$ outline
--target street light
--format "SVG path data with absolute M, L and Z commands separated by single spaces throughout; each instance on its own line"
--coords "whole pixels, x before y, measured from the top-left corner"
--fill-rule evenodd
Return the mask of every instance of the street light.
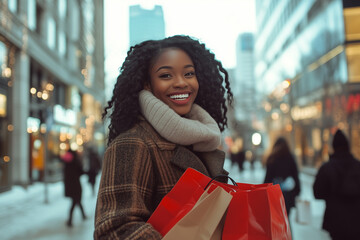
M 257 133 L 253 133 L 252 136 L 252 141 L 253 145 L 257 146 L 260 145 L 262 139 L 261 138 L 261 134 L 256 132 Z

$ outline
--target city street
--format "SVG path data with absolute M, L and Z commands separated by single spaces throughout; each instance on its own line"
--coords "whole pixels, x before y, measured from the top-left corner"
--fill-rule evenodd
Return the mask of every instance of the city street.
M 0 194 L 0 230 L 2 234 L 1 240 L 61 240 L 66 239 L 70 240 L 89 239 L 93 239 L 93 232 L 94 212 L 96 201 L 96 197 L 92 195 L 90 187 L 87 181 L 87 177 L 83 176 L 82 180 L 83 192 L 83 203 L 88 219 L 83 222 L 79 209 L 75 207 L 72 228 L 68 228 L 65 223 L 67 219 L 70 205 L 70 200 L 64 197 L 62 182 L 51 184 L 48 185 L 48 203 L 45 203 L 45 188 L 43 184 L 39 183 L 34 184 L 26 190 L 16 185 L 11 191 Z M 302 173 L 300 177 L 302 190 L 300 198 L 310 202 L 312 218 L 308 224 L 297 224 L 295 208 L 290 214 L 290 218 L 294 240 L 310 239 L 325 240 L 330 239 L 327 233 L 321 230 L 322 218 L 325 206 L 323 201 L 314 200 L 312 193 L 313 176 Z M 245 164 L 245 171 L 240 174 L 237 166 L 231 168 L 231 164 L 228 159 L 224 167 L 230 172 L 230 176 L 237 182 L 255 183 L 262 183 L 264 176 L 264 169 L 262 169 L 260 164 L 256 164 L 252 171 L 248 163 Z
M 0 229 L 3 240 L 70 240 L 93 239 L 93 234 L 94 212 L 96 201 L 96 197 L 92 195 L 90 187 L 87 181 L 87 176 L 83 176 L 82 179 L 83 192 L 82 203 L 88 219 L 83 222 L 80 211 L 76 206 L 73 215 L 73 227 L 69 228 L 66 226 L 71 200 L 64 197 L 63 182 L 49 184 L 48 191 L 48 204 L 44 203 L 45 199 L 44 195 L 45 189 L 43 184 L 37 183 L 31 186 L 26 190 L 20 187 L 16 186 L 9 192 L 0 194 Z

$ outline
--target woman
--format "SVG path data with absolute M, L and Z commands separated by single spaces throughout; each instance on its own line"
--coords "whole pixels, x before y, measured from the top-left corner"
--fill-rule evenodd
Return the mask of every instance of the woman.
M 101 168 L 101 163 L 99 154 L 97 152 L 94 147 L 90 147 L 88 153 L 89 164 L 89 168 L 87 172 L 88 178 L 88 182 L 90 183 L 92 191 L 93 196 L 95 196 L 95 189 L 96 179 L 99 172 Z
M 266 162 L 266 173 L 264 183 L 269 183 L 280 184 L 281 189 L 283 194 L 286 206 L 287 213 L 289 216 L 291 208 L 295 206 L 295 198 L 299 195 L 300 191 L 299 172 L 294 158 L 290 151 L 289 147 L 285 138 L 279 137 L 276 141 L 270 154 Z
M 73 211 L 76 205 L 80 208 L 83 219 L 84 220 L 87 218 L 84 211 L 83 207 L 81 203 L 82 193 L 82 189 L 80 181 L 80 176 L 84 173 L 81 162 L 77 153 L 70 149 L 61 157 L 64 163 L 64 182 L 65 196 L 72 198 L 72 204 L 70 208 L 68 221 L 67 222 L 67 227 L 72 227 L 72 223 Z
M 360 235 L 359 221 L 360 215 L 360 162 L 352 154 L 350 150 L 350 145 L 346 136 L 339 128 L 334 135 L 332 144 L 334 152 L 330 155 L 330 159 L 321 166 L 315 178 L 313 189 L 314 195 L 316 199 L 323 199 L 326 203 L 326 207 L 323 219 L 323 229 L 329 232 L 330 235 L 333 240 L 343 240 L 358 239 Z
M 187 36 L 174 36 L 160 40 L 143 42 L 131 48 L 122 66 L 110 101 L 103 116 L 110 115 L 108 146 L 104 157 L 102 175 L 97 201 L 94 239 L 161 239 L 162 237 L 151 225 L 146 222 L 161 200 L 172 188 L 187 168 L 191 167 L 211 177 L 226 173 L 223 168 L 225 153 L 217 149 L 221 141 L 221 133 L 227 125 L 226 111 L 226 99 L 231 103 L 232 97 L 227 73 L 220 62 L 216 60 L 214 54 L 207 50 L 205 45 Z

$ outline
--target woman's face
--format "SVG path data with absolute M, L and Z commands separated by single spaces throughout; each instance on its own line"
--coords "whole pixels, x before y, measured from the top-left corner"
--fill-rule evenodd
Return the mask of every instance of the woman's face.
M 181 116 L 189 113 L 197 95 L 199 86 L 195 72 L 194 64 L 189 56 L 182 50 L 175 48 L 167 48 L 161 52 L 157 58 L 153 62 L 153 64 L 150 68 L 150 86 L 146 86 L 145 89 L 151 90 L 154 95 L 161 100 Z

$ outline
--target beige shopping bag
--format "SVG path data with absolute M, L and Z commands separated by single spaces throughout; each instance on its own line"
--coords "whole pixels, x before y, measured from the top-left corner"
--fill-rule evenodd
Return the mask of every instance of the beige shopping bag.
M 224 224 L 224 216 L 232 198 L 232 195 L 220 187 L 216 187 L 213 191 L 209 193 L 208 189 L 212 189 L 211 185 L 201 196 L 192 209 L 170 229 L 168 233 L 163 238 L 163 240 L 221 240 L 221 232 L 222 228 L 221 223 Z

